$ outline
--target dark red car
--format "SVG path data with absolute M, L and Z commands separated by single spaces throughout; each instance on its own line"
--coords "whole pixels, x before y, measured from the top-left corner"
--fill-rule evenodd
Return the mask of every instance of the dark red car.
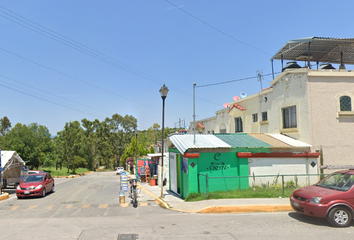
M 346 170 L 340 171 L 331 174 L 314 185 L 305 187 L 295 190 L 290 198 L 291 205 L 294 210 L 300 213 L 310 216 L 323 218 L 327 218 L 328 222 L 334 226 L 339 227 L 349 227 L 352 221 L 354 213 L 354 170 Z
M 43 197 L 45 196 L 47 192 L 53 192 L 54 190 L 54 180 L 49 173 L 39 173 L 37 174 L 31 174 L 26 177 L 20 184 L 16 189 L 16 192 L 17 198 L 30 197 L 35 196 L 39 196 Z

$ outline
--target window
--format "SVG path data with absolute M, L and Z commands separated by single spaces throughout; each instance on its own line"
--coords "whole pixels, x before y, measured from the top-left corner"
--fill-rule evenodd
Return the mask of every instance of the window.
M 297 125 L 296 106 L 292 106 L 290 107 L 282 108 L 283 127 L 284 129 L 289 128 L 296 128 L 297 126 Z
M 211 133 L 214 134 L 214 130 L 212 130 Z
M 219 132 L 222 133 L 226 133 L 227 131 L 226 125 L 223 123 L 220 127 L 220 128 Z
M 252 122 L 258 122 L 258 114 L 256 113 L 257 114 L 252 114 Z
M 238 132 L 243 132 L 242 123 L 242 119 L 241 117 L 237 117 L 236 119 L 235 117 L 235 130 L 236 134 Z
M 351 102 L 351 98 L 348 96 L 341 96 L 340 99 L 340 111 L 352 111 Z
M 267 112 L 262 112 L 262 116 L 260 117 L 262 117 L 262 121 L 267 121 L 268 120 L 267 116 Z

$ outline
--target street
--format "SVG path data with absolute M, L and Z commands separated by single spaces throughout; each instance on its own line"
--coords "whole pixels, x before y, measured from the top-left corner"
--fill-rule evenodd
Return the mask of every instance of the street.
M 119 177 L 113 172 L 97 172 L 82 177 L 69 179 L 56 179 L 55 192 L 43 198 L 18 199 L 11 193 L 10 198 L 0 202 L 0 239 L 78 239 L 82 240 L 91 239 L 238 239 L 324 239 L 342 238 L 351 239 L 354 233 L 354 225 L 348 228 L 336 228 L 329 226 L 326 220 L 307 217 L 293 212 L 264 213 L 208 214 L 183 213 L 161 208 L 142 191 L 139 196 L 139 205 L 136 209 L 126 200 L 126 204 L 119 204 Z

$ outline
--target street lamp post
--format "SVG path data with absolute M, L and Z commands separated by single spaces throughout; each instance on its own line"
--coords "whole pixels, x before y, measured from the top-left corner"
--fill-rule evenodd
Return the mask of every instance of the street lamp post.
M 140 131 L 136 130 L 135 129 L 136 139 L 136 165 L 132 167 L 135 169 L 133 169 L 133 173 L 135 174 L 135 170 L 137 165 L 138 165 L 138 132 Z
M 163 198 L 163 170 L 164 152 L 164 116 L 165 100 L 167 96 L 167 94 L 169 90 L 164 84 L 160 89 L 159 92 L 160 90 L 161 97 L 163 102 L 162 113 L 162 141 L 161 146 L 162 148 L 161 153 L 162 151 L 161 160 L 161 181 L 160 179 L 161 185 L 161 198 Z
M 138 157 L 138 130 L 135 131 L 136 137 L 136 157 Z

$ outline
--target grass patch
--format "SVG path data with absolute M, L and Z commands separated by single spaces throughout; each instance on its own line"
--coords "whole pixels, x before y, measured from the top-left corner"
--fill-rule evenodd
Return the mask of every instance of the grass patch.
M 256 187 L 252 189 L 233 190 L 225 191 L 218 191 L 210 193 L 208 198 L 207 199 L 206 194 L 202 194 L 194 193 L 190 194 L 185 200 L 191 202 L 195 201 L 199 201 L 211 199 L 224 199 L 247 198 L 278 198 L 280 197 L 285 198 L 289 198 L 294 190 L 296 189 L 292 188 L 285 188 L 284 191 L 284 197 L 282 189 Z
M 37 169 L 40 170 L 50 173 L 53 176 L 65 176 L 74 175 L 82 173 L 86 173 L 90 171 L 89 170 L 85 168 L 80 168 L 76 169 L 75 173 L 74 173 L 70 170 L 68 174 L 68 168 L 62 168 L 61 171 L 59 167 L 56 171 L 56 168 L 54 167 L 45 167 Z

